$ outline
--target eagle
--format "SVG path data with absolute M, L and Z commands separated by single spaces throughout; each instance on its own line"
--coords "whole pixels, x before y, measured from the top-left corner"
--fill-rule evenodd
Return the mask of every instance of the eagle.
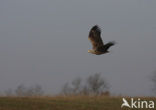
M 92 45 L 92 50 L 88 50 L 88 53 L 97 54 L 95 55 L 100 55 L 104 54 L 109 53 L 108 49 L 112 46 L 115 45 L 115 41 L 107 42 L 109 43 L 104 44 L 101 37 L 101 30 L 98 25 L 96 25 L 92 27 L 89 33 L 88 39 L 89 39 Z

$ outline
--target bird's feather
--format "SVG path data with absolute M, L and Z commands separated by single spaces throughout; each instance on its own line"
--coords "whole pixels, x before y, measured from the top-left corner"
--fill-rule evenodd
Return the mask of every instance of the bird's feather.
M 108 50 L 109 48 L 110 47 L 114 45 L 115 45 L 115 41 L 113 41 L 106 43 L 104 46 L 105 50 Z
M 92 27 L 89 33 L 89 36 L 88 37 L 92 44 L 93 48 L 94 49 L 98 49 L 96 48 L 100 47 L 104 45 L 101 37 L 101 29 L 97 26 L 99 25 L 96 25 Z

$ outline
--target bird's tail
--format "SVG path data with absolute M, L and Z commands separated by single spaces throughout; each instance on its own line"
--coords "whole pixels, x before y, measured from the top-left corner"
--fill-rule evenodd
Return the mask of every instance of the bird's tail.
M 116 44 L 116 42 L 115 41 L 112 41 L 108 42 L 108 43 L 104 45 L 106 50 L 110 48 L 112 46 Z

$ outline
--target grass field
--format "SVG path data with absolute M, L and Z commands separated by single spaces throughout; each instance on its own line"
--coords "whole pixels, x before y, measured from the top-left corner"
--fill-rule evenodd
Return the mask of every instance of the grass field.
M 123 108 L 121 109 L 122 99 L 121 97 L 108 97 L 104 96 L 100 97 L 95 97 L 77 96 L 70 96 L 68 97 L 0 97 L 0 110 L 128 110 L 132 110 L 134 109 Z M 156 105 L 156 98 L 140 98 L 146 100 L 154 100 Z M 148 110 L 146 109 L 140 109 L 143 110 Z M 131 99 L 127 98 L 125 98 L 129 100 Z M 137 108 L 136 110 L 138 110 Z

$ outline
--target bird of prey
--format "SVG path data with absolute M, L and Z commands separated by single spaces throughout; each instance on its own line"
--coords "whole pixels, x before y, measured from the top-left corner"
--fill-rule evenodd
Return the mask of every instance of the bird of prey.
M 90 53 L 94 54 L 99 55 L 107 53 L 109 53 L 108 49 L 116 43 L 113 41 L 109 42 L 105 44 L 103 42 L 101 36 L 101 30 L 98 25 L 96 25 L 92 27 L 89 33 L 88 39 L 91 41 L 92 45 L 92 50 L 88 50 L 88 53 Z

